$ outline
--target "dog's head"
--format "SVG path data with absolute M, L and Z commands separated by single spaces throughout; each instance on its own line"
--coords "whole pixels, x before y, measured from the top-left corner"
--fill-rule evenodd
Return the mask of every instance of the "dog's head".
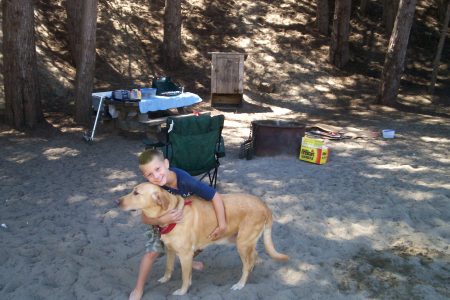
M 159 186 L 146 182 L 147 183 L 142 183 L 134 187 L 132 191 L 128 194 L 120 198 L 117 202 L 118 207 L 125 211 L 136 210 L 144 210 L 149 213 L 148 216 L 151 217 L 157 217 L 162 211 L 166 211 L 170 204 L 170 194 Z

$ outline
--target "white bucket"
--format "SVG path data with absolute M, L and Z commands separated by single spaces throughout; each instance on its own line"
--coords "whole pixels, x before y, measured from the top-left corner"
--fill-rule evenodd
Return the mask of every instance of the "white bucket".
M 395 130 L 391 129 L 386 129 L 382 130 L 383 139 L 384 138 L 389 139 L 390 137 L 390 139 L 394 138 L 395 134 Z

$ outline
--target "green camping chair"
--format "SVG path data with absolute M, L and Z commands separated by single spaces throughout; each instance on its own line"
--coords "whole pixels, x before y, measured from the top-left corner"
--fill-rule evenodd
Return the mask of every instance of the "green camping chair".
M 220 166 L 219 158 L 224 157 L 225 153 L 224 142 L 221 134 L 224 122 L 224 115 L 213 116 L 207 115 L 201 115 L 199 116 L 173 117 L 168 117 L 166 123 L 167 127 L 166 142 L 163 146 L 163 151 L 165 156 L 169 161 L 171 166 L 179 168 L 184 170 L 193 176 L 202 175 L 200 180 L 208 176 L 210 186 L 216 187 L 219 164 Z

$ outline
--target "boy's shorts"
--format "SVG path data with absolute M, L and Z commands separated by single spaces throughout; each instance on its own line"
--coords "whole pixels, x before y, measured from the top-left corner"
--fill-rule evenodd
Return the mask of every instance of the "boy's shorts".
M 149 231 L 148 229 L 145 233 L 146 238 L 147 236 L 147 242 L 146 240 L 145 247 L 146 253 L 151 252 L 156 252 L 160 254 L 161 256 L 166 253 L 165 252 L 165 248 L 164 244 L 161 240 L 161 235 L 158 227 L 156 226 L 149 226 Z

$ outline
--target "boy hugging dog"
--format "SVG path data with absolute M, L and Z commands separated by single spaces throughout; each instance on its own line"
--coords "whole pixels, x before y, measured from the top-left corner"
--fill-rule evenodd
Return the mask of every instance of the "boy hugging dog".
M 196 179 L 186 172 L 177 168 L 170 168 L 168 159 L 165 159 L 162 152 L 158 150 L 153 149 L 142 152 L 139 157 L 139 168 L 145 178 L 151 183 L 162 187 L 171 193 L 185 197 L 192 195 L 196 195 L 208 201 L 212 201 L 217 218 L 218 226 L 209 234 L 210 239 L 215 240 L 219 238 L 226 230 L 226 222 L 223 202 L 219 194 L 210 186 Z M 158 227 L 167 224 L 180 223 L 183 218 L 183 210 L 175 208 L 169 211 L 164 215 L 157 218 L 149 218 L 145 214 L 141 214 L 142 222 L 151 225 L 149 229 L 146 233 L 147 241 L 145 246 L 146 252 L 140 263 L 139 273 L 136 285 L 129 298 L 131 300 L 136 300 L 141 299 L 144 290 L 144 286 L 149 273 L 155 260 L 165 252 Z M 193 261 L 193 268 L 199 270 L 203 270 L 203 263 Z
M 131 293 L 129 299 L 141 299 L 144 289 L 145 282 L 154 262 L 158 256 L 166 251 L 167 257 L 165 274 L 159 281 L 163 283 L 170 279 L 174 268 L 175 254 L 180 258 L 182 274 L 182 287 L 173 293 L 180 296 L 186 293 L 191 283 L 192 268 L 200 270 L 204 267 L 202 263 L 193 261 L 196 252 L 200 251 L 211 244 L 236 244 L 243 265 L 241 279 L 232 286 L 232 290 L 239 290 L 244 287 L 257 258 L 256 245 L 259 238 L 263 234 L 265 248 L 270 257 L 277 260 L 289 260 L 287 255 L 277 252 L 273 244 L 271 234 L 273 221 L 271 211 L 261 199 L 252 195 L 240 193 L 220 195 L 212 188 L 194 178 L 185 171 L 175 168 L 170 168 L 168 161 L 159 150 L 145 150 L 139 157 L 139 168 L 148 182 L 137 185 L 131 193 L 120 198 L 117 205 L 125 211 L 140 209 L 143 223 L 153 225 L 147 233 L 146 253 L 141 261 L 138 278 L 134 289 Z

